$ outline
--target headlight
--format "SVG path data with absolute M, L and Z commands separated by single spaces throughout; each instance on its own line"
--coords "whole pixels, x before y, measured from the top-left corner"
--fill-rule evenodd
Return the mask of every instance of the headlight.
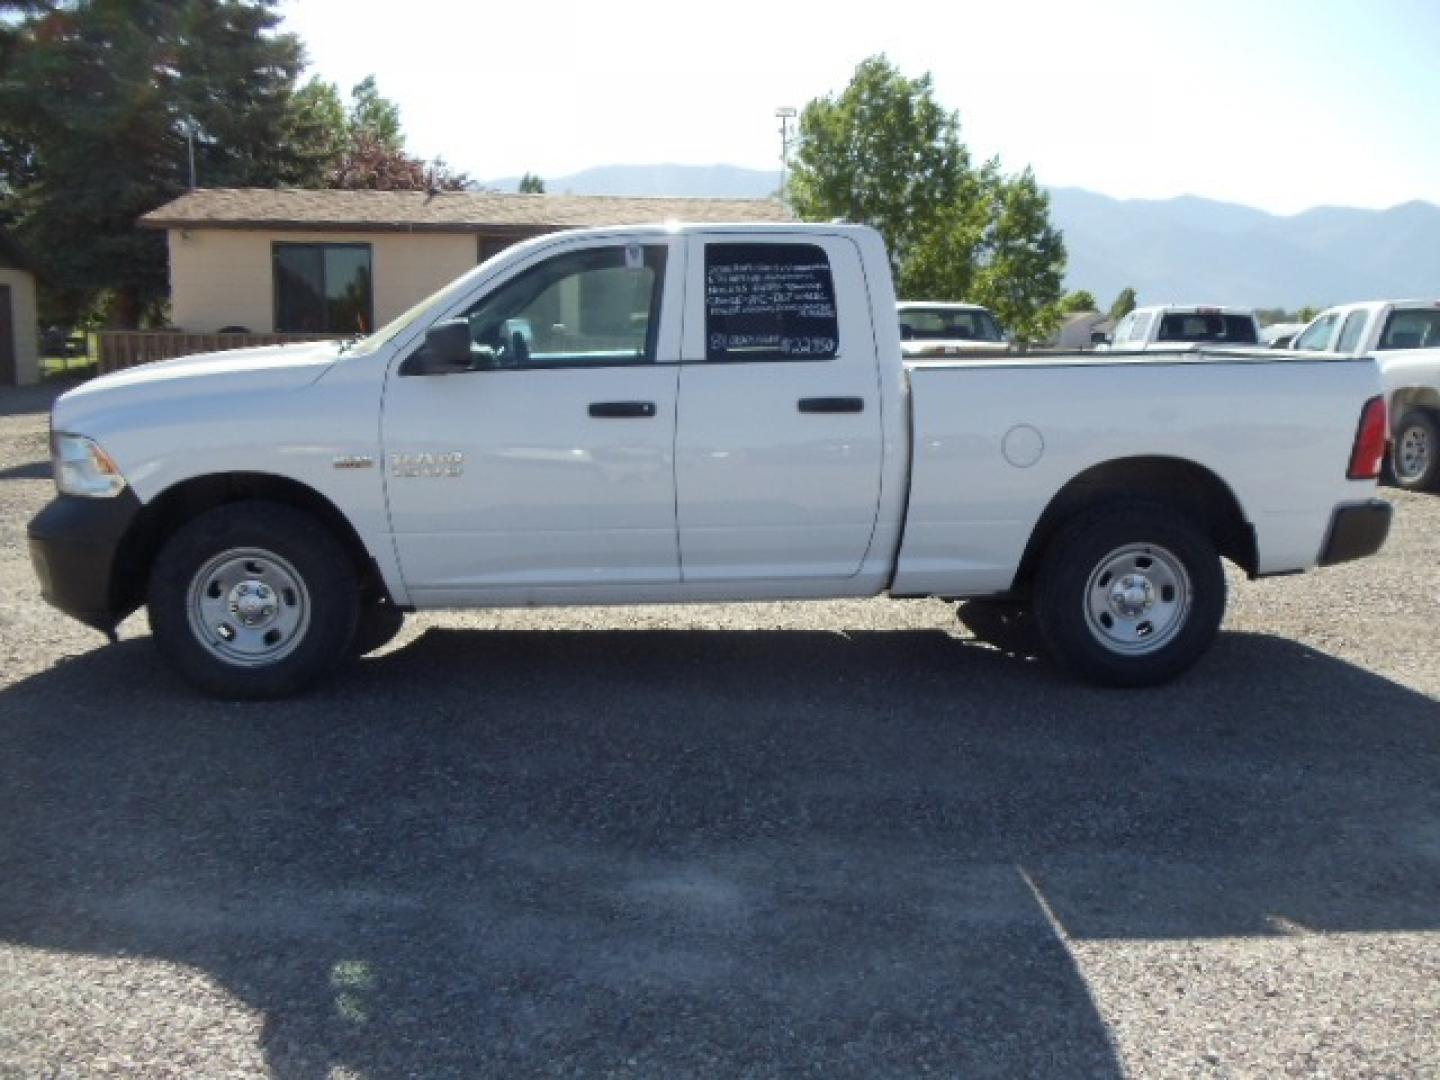
M 95 498 L 117 497 L 126 487 L 126 481 L 113 459 L 94 441 L 83 436 L 61 432 L 52 432 L 51 439 L 55 484 L 62 494 Z

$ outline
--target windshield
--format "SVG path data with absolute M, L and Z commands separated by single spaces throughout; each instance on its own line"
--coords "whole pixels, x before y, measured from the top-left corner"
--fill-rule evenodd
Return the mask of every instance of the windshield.
M 974 340 L 986 342 L 999 342 L 1003 339 L 1000 330 L 992 315 L 984 309 L 907 308 L 898 312 L 902 340 L 930 341 L 937 340 Z
M 1254 319 L 1246 315 L 1209 311 L 1205 312 L 1174 312 L 1163 315 L 1157 341 L 1188 342 L 1206 342 L 1236 344 L 1257 344 L 1257 335 Z

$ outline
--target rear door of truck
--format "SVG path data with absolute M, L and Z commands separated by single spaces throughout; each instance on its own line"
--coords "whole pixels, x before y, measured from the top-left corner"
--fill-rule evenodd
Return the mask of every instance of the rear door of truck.
M 714 232 L 690 234 L 676 445 L 676 505 L 683 582 L 844 580 L 858 574 L 875 530 L 883 461 L 882 417 L 872 305 L 857 244 L 849 237 L 818 234 Z

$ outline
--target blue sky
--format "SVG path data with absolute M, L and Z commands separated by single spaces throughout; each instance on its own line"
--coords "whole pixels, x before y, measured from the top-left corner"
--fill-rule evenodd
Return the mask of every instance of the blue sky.
M 860 59 L 884 51 L 906 74 L 932 73 L 940 102 L 960 113 L 964 137 L 978 158 L 998 153 L 1007 170 L 1032 165 L 1043 184 L 1085 187 L 1119 197 L 1161 198 L 1190 193 L 1289 214 L 1317 205 L 1388 206 L 1418 198 L 1440 203 L 1440 0 L 1208 0 L 1094 0 L 1088 4 L 1025 2 L 757 3 L 741 0 L 720 4 L 603 0 L 510 4 L 431 0 L 400 9 L 391 0 L 284 0 L 285 24 L 306 42 L 314 72 L 347 88 L 370 72 L 401 106 L 411 150 L 428 157 L 438 154 L 479 179 L 533 171 L 551 177 L 602 164 L 670 162 L 778 168 L 779 140 L 775 109 L 841 90 Z

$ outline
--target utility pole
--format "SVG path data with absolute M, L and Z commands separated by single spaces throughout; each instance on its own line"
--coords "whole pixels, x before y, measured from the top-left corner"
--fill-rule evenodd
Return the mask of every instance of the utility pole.
M 190 190 L 197 190 L 197 183 L 194 138 L 195 123 L 193 119 L 186 122 L 186 133 L 188 150 Z
M 782 205 L 788 205 L 787 194 L 788 160 L 788 152 L 790 123 L 797 115 L 797 110 L 793 107 L 783 106 L 776 109 L 775 116 L 781 120 L 780 132 L 782 144 L 781 164 L 782 162 L 780 193 Z

